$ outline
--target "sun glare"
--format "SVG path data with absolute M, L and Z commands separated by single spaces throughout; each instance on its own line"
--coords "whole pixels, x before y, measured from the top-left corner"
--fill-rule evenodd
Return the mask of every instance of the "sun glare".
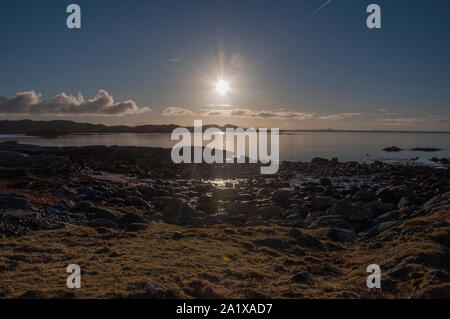
M 219 94 L 223 95 L 227 93 L 229 89 L 229 85 L 228 82 L 224 81 L 225 80 L 221 80 L 217 82 L 215 86 L 216 90 Z

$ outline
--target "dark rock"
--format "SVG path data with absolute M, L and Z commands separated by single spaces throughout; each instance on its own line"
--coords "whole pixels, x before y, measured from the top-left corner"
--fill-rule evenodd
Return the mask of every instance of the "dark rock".
M 165 286 L 160 283 L 155 281 L 149 280 L 144 285 L 144 289 L 146 292 L 145 296 L 146 298 L 155 299 L 160 299 L 167 298 L 168 296 L 168 292 Z
M 146 221 L 142 216 L 135 213 L 127 213 L 125 214 L 117 220 L 118 224 L 124 227 L 128 226 L 130 224 L 136 223 L 140 224 L 144 224 L 147 222 Z
M 379 201 L 373 201 L 368 204 L 368 208 L 373 214 L 374 215 L 381 215 L 391 211 L 394 209 L 394 205 L 387 203 L 386 203 Z
M 333 206 L 336 200 L 331 197 L 323 196 L 316 196 L 318 197 L 314 197 L 312 201 L 312 208 L 318 210 L 325 210 Z
M 393 147 L 388 147 L 383 149 L 383 151 L 388 152 L 398 152 L 402 151 L 402 149 L 395 146 L 391 146 Z
M 131 223 L 126 226 L 126 230 L 129 231 L 133 232 L 147 229 L 148 225 L 149 224 L 141 223 Z
M 418 147 L 420 148 L 415 148 L 411 149 L 411 151 L 422 152 L 437 152 L 442 150 L 443 149 L 435 148 L 424 148 Z
M 301 272 L 297 272 L 291 279 L 293 282 L 298 283 L 305 283 L 309 281 L 311 277 L 311 275 L 306 271 L 299 271 Z
M 353 232 L 348 230 L 342 229 L 333 228 L 329 228 L 327 231 L 327 237 L 334 241 L 345 242 L 352 242 L 356 240 L 357 239 L 357 235 Z
M 312 159 L 311 162 L 312 165 L 329 165 L 330 163 L 330 161 L 328 159 L 316 157 Z
M 261 216 L 262 218 L 269 219 L 281 216 L 283 212 L 282 208 L 281 208 L 277 206 L 266 206 L 268 207 L 263 207 L 258 209 L 257 211 L 257 215 Z
M 163 214 L 165 222 L 178 225 L 183 226 L 187 225 L 190 218 L 195 215 L 194 209 L 190 206 L 185 201 L 179 200 L 167 206 L 164 210 Z
M 26 154 L 10 151 L 0 151 L 0 166 L 7 167 L 15 167 L 26 166 L 31 164 L 31 157 Z
M 90 212 L 94 207 L 92 203 L 93 202 L 87 201 L 78 201 L 80 202 L 76 202 L 73 208 L 74 211 L 81 212 Z
M 400 185 L 398 186 L 385 187 L 377 191 L 376 196 L 376 197 L 380 199 L 384 202 L 389 203 L 396 205 L 397 205 L 400 200 L 402 197 L 407 195 L 408 193 L 408 189 L 406 185 Z
M 87 225 L 87 226 L 95 228 L 103 227 L 115 229 L 118 229 L 119 227 L 117 223 L 108 219 L 102 218 L 98 219 L 97 219 L 90 221 Z
M 368 203 L 376 199 L 375 192 L 371 190 L 364 189 L 360 189 L 352 196 L 352 200 L 357 201 Z
M 272 199 L 274 202 L 284 204 L 288 202 L 291 196 L 291 192 L 287 190 L 278 190 L 272 193 Z
M 172 235 L 172 239 L 177 240 L 178 240 L 184 237 L 182 233 L 183 232 L 177 231 L 175 231 Z
M 254 215 L 256 212 L 256 207 L 253 203 L 249 202 L 236 202 L 229 204 L 226 208 L 226 212 L 230 215 L 237 215 L 241 214 L 248 215 Z
M 144 200 L 136 196 L 127 196 L 124 200 L 127 205 L 136 206 L 146 206 L 149 204 Z
M 320 178 L 320 185 L 326 187 L 330 187 L 332 186 L 332 182 L 330 178 L 324 177 L 322 178 Z
M 119 219 L 122 215 L 122 214 L 113 210 L 105 208 L 94 208 L 92 212 L 95 216 L 95 218 L 102 218 L 109 219 L 115 221 Z
M 227 188 L 223 189 L 217 188 L 212 191 L 213 197 L 216 200 L 234 200 L 238 195 L 238 193 L 236 189 Z

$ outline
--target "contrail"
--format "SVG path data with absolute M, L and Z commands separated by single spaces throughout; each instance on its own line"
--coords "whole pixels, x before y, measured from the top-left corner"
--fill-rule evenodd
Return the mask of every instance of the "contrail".
M 323 8 L 329 4 L 332 0 L 327 0 L 327 1 L 312 13 L 311 14 L 309 17 L 312 17 L 314 15 Z

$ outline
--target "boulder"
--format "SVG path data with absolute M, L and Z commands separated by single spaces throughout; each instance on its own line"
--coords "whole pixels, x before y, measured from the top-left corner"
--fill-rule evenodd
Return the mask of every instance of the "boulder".
M 178 225 L 183 226 L 187 225 L 190 218 L 195 215 L 195 211 L 187 202 L 182 200 L 179 200 L 165 207 L 163 214 L 165 222 Z
M 226 212 L 230 215 L 237 215 L 241 214 L 248 215 L 253 215 L 255 214 L 257 209 L 255 205 L 253 203 L 249 202 L 233 202 L 226 207 Z
M 138 223 L 142 224 L 146 223 L 146 221 L 142 216 L 135 213 L 126 213 L 117 220 L 118 224 L 124 227 L 128 226 L 129 224 Z
M 272 200 L 277 203 L 285 204 L 288 203 L 291 196 L 291 192 L 288 190 L 277 190 L 272 193 Z
M 91 221 L 87 224 L 87 226 L 95 228 L 105 227 L 107 228 L 118 229 L 119 227 L 117 223 L 108 219 L 102 218 L 98 218 L 100 219 L 95 219 Z
M 352 242 L 356 240 L 357 239 L 357 235 L 352 231 L 344 229 L 334 228 L 329 228 L 327 231 L 327 235 L 332 241 L 347 242 Z
M 263 207 L 258 209 L 256 213 L 263 218 L 268 219 L 281 216 L 283 212 L 282 208 L 281 208 L 278 206 L 266 206 L 268 207 Z
M 384 202 L 389 203 L 396 205 L 397 205 L 400 200 L 402 197 L 407 195 L 408 193 L 408 189 L 406 185 L 397 185 L 399 186 L 384 187 L 386 188 L 379 189 L 376 193 L 376 197 L 380 199 Z

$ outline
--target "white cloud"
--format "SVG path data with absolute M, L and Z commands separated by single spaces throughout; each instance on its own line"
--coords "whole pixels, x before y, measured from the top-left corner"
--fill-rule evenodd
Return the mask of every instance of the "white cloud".
M 186 116 L 193 115 L 193 112 L 190 110 L 185 108 L 179 107 L 167 107 L 163 110 L 162 115 L 165 116 L 176 116 L 174 117 L 181 116 Z
M 146 107 L 139 108 L 133 100 L 129 100 L 119 103 L 115 103 L 113 98 L 109 93 L 104 90 L 99 90 L 95 97 L 87 100 L 80 94 L 76 97 L 67 94 L 63 92 L 48 100 L 41 100 L 41 95 L 34 91 L 22 92 L 16 93 L 12 98 L 8 99 L 0 96 L 0 114 L 31 115 L 92 115 L 115 116 L 140 113 L 150 111 L 150 109 Z
M 348 119 L 361 116 L 363 114 L 361 113 L 341 113 L 339 114 L 334 114 L 324 115 L 317 117 L 317 119 L 322 120 L 337 120 Z

